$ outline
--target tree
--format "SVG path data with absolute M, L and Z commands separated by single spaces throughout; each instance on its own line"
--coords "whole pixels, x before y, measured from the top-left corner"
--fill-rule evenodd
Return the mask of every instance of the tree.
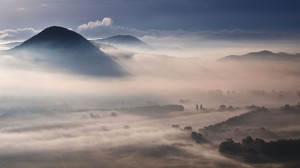
M 202 134 L 194 132 L 193 133 L 192 131 L 191 136 L 197 143 L 204 143 L 208 141 L 204 138 Z
M 219 147 L 219 151 L 224 154 L 235 155 L 240 155 L 238 154 L 242 153 L 242 151 L 241 144 L 239 143 L 234 142 L 231 138 L 229 139 L 228 139 L 224 142 L 221 143 Z
M 220 105 L 219 109 L 220 107 L 220 111 L 221 109 L 222 111 L 226 110 L 226 105 Z

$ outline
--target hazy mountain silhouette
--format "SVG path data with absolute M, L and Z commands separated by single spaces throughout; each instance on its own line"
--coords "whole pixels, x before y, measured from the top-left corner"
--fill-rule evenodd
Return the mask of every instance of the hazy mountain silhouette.
M 34 58 L 33 60 L 38 63 L 44 64 L 44 65 L 71 72 L 76 73 L 87 75 L 107 76 L 109 77 L 118 76 L 122 76 L 125 74 L 120 66 L 110 57 L 104 53 L 82 36 L 75 32 L 62 27 L 53 26 L 46 29 L 24 42 L 20 45 L 8 51 L 10 54 L 20 56 L 30 56 Z
M 291 54 L 282 52 L 274 53 L 270 51 L 265 50 L 263 51 L 257 52 L 253 52 L 243 55 L 237 56 L 239 55 L 233 55 L 227 56 L 216 61 L 228 62 L 226 61 L 300 61 L 300 55 L 299 53 L 295 54 Z
M 126 46 L 143 47 L 149 47 L 146 43 L 135 37 L 130 35 L 118 35 L 110 37 L 101 39 L 93 40 L 95 42 L 111 44 L 121 45 Z

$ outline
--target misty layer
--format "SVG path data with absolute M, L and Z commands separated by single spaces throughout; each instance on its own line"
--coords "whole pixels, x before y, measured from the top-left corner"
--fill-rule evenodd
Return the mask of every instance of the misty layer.
M 4 167 L 15 167 L 19 166 L 38 167 L 79 167 L 97 167 L 100 165 L 107 167 L 193 167 L 196 165 L 210 167 L 218 167 L 224 165 L 232 167 L 248 167 L 237 161 L 233 161 L 218 154 L 215 147 L 208 145 L 202 145 L 194 143 L 190 136 L 190 132 L 177 129 L 171 128 L 171 124 L 175 122 L 172 118 L 181 121 L 182 126 L 190 124 L 190 120 L 205 118 L 199 114 L 195 114 L 191 113 L 188 118 L 183 112 L 170 113 L 169 117 L 157 118 L 131 115 L 120 112 L 114 112 L 118 115 L 111 115 L 111 111 L 68 112 L 65 108 L 59 107 L 60 111 L 52 110 L 45 112 L 38 112 L 34 113 L 20 109 L 13 110 L 5 112 L 2 108 L 0 136 L 1 143 L 0 148 L 0 165 Z M 212 124 L 223 119 L 211 120 L 207 122 Z M 21 110 L 21 113 L 15 110 Z M 4 115 L 7 113 L 13 115 Z M 192 125 L 196 129 L 196 125 Z

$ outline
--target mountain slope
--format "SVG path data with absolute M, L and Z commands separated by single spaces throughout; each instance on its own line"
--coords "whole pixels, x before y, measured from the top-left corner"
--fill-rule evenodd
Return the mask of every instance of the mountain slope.
M 106 76 L 108 77 L 121 76 L 125 75 L 121 67 L 110 57 L 104 53 L 86 39 L 77 33 L 61 27 L 53 26 L 46 29 L 24 42 L 20 45 L 10 50 L 9 53 L 13 55 L 20 56 L 31 56 L 35 62 L 43 65 L 49 67 L 66 71 L 68 72 L 81 74 L 86 75 Z
M 300 61 L 300 54 L 291 54 L 282 52 L 276 53 L 274 53 L 270 51 L 265 50 L 263 51 L 257 52 L 253 52 L 243 55 L 237 56 L 239 55 L 233 55 L 227 56 L 216 61 L 224 62 L 235 61 Z

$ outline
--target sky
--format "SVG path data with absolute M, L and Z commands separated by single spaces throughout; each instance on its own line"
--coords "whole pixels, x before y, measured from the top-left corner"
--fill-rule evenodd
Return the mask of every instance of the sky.
M 146 1 L 136 0 L 33 0 L 1 0 L 0 11 L 0 40 L 16 40 L 26 38 L 49 26 L 57 25 L 69 28 L 89 37 L 100 37 L 121 34 L 130 34 L 138 36 L 171 34 L 175 35 L 204 32 L 209 32 L 209 36 L 215 38 L 217 32 L 218 38 L 253 38 L 253 34 L 260 38 L 263 33 L 265 38 L 299 38 L 300 22 L 300 12 L 299 10 L 300 2 L 296 0 L 263 0 L 188 0 L 150 0 Z
M 26 167 L 37 168 L 49 167 L 53 168 L 82 167 L 86 168 L 101 167 L 117 168 L 164 167 L 227 167 L 250 168 L 258 166 L 225 157 L 218 152 L 218 144 L 229 137 L 249 135 L 256 138 L 271 134 L 277 138 L 299 138 L 299 125 L 295 124 L 300 115 L 289 112 L 283 116 L 275 110 L 274 118 L 263 120 L 260 114 L 257 119 L 252 117 L 244 121 L 258 120 L 248 127 L 240 125 L 214 132 L 208 132 L 211 143 L 202 145 L 194 143 L 188 131 L 180 131 L 186 126 L 191 126 L 194 131 L 244 113 L 243 107 L 250 105 L 263 106 L 270 109 L 288 104 L 293 105 L 300 100 L 300 63 L 291 59 L 283 60 L 284 53 L 276 60 L 269 60 L 269 57 L 248 61 L 216 61 L 228 55 L 243 55 L 250 52 L 265 50 L 275 52 L 300 53 L 300 0 L 294 0 L 0 0 L 0 163 L 0 167 Z M 55 36 L 54 40 L 46 41 L 39 45 L 29 41 L 29 45 L 15 50 L 6 51 L 9 42 L 26 40 L 49 26 L 61 26 L 74 31 L 89 39 L 105 37 L 121 34 L 133 35 L 146 42 L 150 47 L 123 46 L 93 43 L 102 51 L 99 52 L 83 39 L 70 43 Z M 184 104 L 185 112 L 168 112 L 131 111 L 129 107 L 166 104 Z M 105 65 L 114 65 L 122 69 L 125 75 L 120 77 L 94 75 L 106 71 L 105 66 L 99 66 L 99 61 Z M 228 111 L 214 111 L 221 105 L 240 107 L 240 110 Z M 205 110 L 200 112 L 195 110 L 195 104 L 203 105 Z M 285 167 L 277 164 L 261 165 L 261 167 Z M 173 124 L 180 125 L 180 129 L 171 128 Z M 78 39 L 74 34 L 67 37 Z M 120 106 L 126 110 L 119 111 Z

